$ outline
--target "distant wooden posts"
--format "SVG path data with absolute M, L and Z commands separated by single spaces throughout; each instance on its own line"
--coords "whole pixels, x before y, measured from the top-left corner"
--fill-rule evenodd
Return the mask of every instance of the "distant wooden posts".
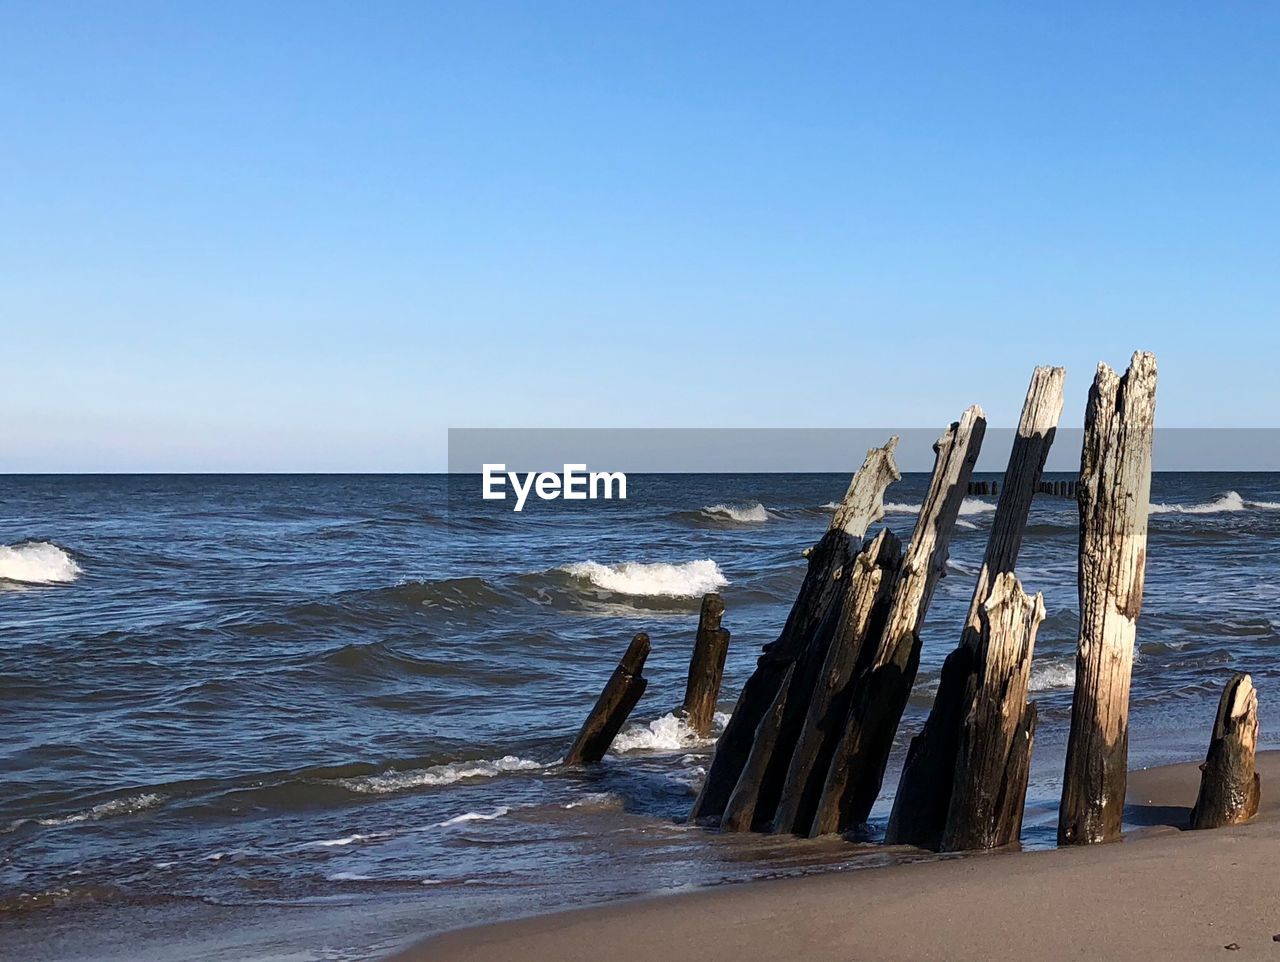
M 971 678 L 966 700 L 970 705 L 959 734 L 955 773 L 940 848 L 943 852 L 998 848 L 1017 842 L 1020 836 L 1036 721 L 1036 706 L 1027 702 L 1032 657 L 1037 629 L 1046 615 L 1042 595 L 1028 597 L 1012 572 L 999 573 L 981 610 L 981 672 Z
M 891 747 L 918 669 L 921 642 L 919 632 L 938 581 L 945 571 L 950 539 L 985 434 L 986 420 L 981 408 L 974 404 L 935 444 L 935 469 L 897 579 L 881 634 L 850 686 L 850 708 L 845 730 L 834 752 L 809 830 L 811 835 L 841 832 L 866 820 L 880 790 Z
M 719 822 L 749 760 L 759 727 L 766 716 L 773 717 L 779 692 L 791 683 L 793 665 L 812 648 L 820 646 L 814 639 L 827 623 L 830 611 L 840 602 L 847 586 L 844 574 L 860 550 L 867 528 L 883 516 L 883 495 L 888 485 L 900 478 L 893 454 L 898 439 L 894 436 L 882 448 L 872 449 L 853 479 L 822 540 L 807 553 L 808 567 L 800 591 L 778 639 L 765 646 L 755 669 L 742 690 L 735 709 L 719 739 L 707 775 L 691 813 L 691 819 Z
M 1036 486 L 1033 493 L 1072 499 L 1077 498 L 1078 482 L 1074 480 L 1066 480 L 1040 481 Z M 999 495 L 1002 488 L 1002 482 L 996 481 L 971 481 L 967 487 L 967 493 L 971 496 L 985 497 Z
M 647 681 L 642 674 L 643 667 L 650 650 L 650 639 L 646 633 L 637 633 L 633 639 L 584 723 L 575 741 L 564 759 L 565 765 L 598 762 L 605 754 L 647 687 Z
M 690 662 L 685 696 L 682 709 L 687 725 L 705 739 L 711 731 L 731 634 L 720 625 L 726 608 L 719 594 L 708 593 L 703 597 L 693 653 Z
M 1141 607 L 1145 566 L 1157 363 L 1152 353 L 1135 353 L 1123 378 L 1104 364 L 1099 365 L 1087 406 L 1079 488 L 1080 534 L 1079 573 L 1080 626 L 1073 705 L 1058 829 L 1058 844 L 1089 844 L 1119 838 L 1127 778 L 1129 692 L 1137 620 Z
M 959 740 L 966 718 L 973 710 L 976 687 L 985 676 L 982 614 L 1001 575 L 1014 571 L 1023 540 L 1026 523 L 1054 437 L 1063 406 L 1064 368 L 1040 367 L 1035 370 L 1027 392 L 983 560 L 959 644 L 944 663 L 935 700 L 923 730 L 910 743 L 886 835 L 886 841 L 938 848 L 951 806 L 952 786 L 959 761 Z
M 1202 776 L 1198 796 L 1190 818 L 1191 829 L 1208 829 L 1245 822 L 1256 814 L 1260 803 L 1260 777 L 1255 768 L 1255 754 L 1258 735 L 1258 714 L 1257 693 L 1248 674 L 1238 673 L 1231 678 L 1221 697 L 1205 763 L 1201 766 Z

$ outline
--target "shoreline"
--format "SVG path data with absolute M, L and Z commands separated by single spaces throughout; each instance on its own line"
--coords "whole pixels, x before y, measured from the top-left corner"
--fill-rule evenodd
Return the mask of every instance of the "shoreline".
M 1280 932 L 1280 874 L 1275 871 L 1273 854 L 1280 842 L 1280 798 L 1269 787 L 1280 783 L 1280 751 L 1258 752 L 1264 799 L 1258 817 L 1244 825 L 1199 832 L 1183 831 L 1199 785 L 1199 762 L 1190 762 L 1130 772 L 1125 823 L 1133 827 L 1119 843 L 1032 852 L 1004 852 L 942 857 L 925 862 L 744 883 L 643 898 L 442 932 L 388 958 L 387 962 L 485 962 L 518 958 L 526 962 L 608 959 L 613 962 L 676 958 L 731 962 L 797 957 L 812 962 L 903 959 L 983 959 L 1024 956 L 1050 961 L 1081 958 L 1196 959 L 1230 950 L 1238 958 L 1280 953 L 1271 936 Z

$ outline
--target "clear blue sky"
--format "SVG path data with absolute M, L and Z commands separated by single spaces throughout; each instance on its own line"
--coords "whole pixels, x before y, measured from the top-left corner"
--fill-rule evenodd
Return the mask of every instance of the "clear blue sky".
M 1135 347 L 1159 353 L 1161 425 L 1278 425 L 1280 404 L 1280 8 L 1264 3 L 931 4 L 563 3 L 6 3 L 0 4 L 0 317 L 5 361 L 0 470 L 442 470 L 448 426 L 940 426 L 977 400 L 997 424 L 1013 424 L 1033 364 L 1068 366 L 1067 424 L 1078 425 L 1096 361 L 1122 365 Z

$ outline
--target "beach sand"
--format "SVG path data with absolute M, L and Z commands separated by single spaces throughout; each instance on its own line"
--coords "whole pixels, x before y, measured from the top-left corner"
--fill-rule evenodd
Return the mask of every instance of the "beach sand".
M 1263 809 L 1248 825 L 1201 832 L 1183 831 L 1200 779 L 1196 763 L 1130 773 L 1126 822 L 1141 826 L 1119 843 L 1044 852 L 1011 852 L 946 858 L 929 862 L 719 887 L 447 932 L 392 957 L 397 962 L 575 962 L 637 962 L 646 960 L 854 962 L 858 960 L 1137 959 L 1280 958 L 1280 841 L 1280 751 L 1258 756 L 1263 782 Z

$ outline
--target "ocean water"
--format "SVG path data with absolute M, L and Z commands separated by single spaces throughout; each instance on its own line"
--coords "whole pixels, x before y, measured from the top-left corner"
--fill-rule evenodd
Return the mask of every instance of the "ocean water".
M 775 638 L 805 571 L 800 552 L 821 536 L 847 475 L 630 475 L 628 501 L 532 502 L 518 515 L 506 504 L 480 501 L 476 478 L 344 476 L 29 476 L 0 478 L 0 958 L 168 958 L 201 944 L 203 958 L 360 959 L 446 927 L 619 898 L 784 874 L 865 868 L 916 856 L 866 843 L 719 836 L 683 822 L 712 749 L 671 715 L 681 698 L 701 593 L 720 590 L 732 639 L 720 709 L 726 718 L 762 644 Z M 1274 747 L 1280 708 L 1275 554 L 1280 550 L 1280 474 L 1157 474 L 1131 714 L 1132 767 L 1202 757 L 1221 686 L 1232 670 L 1250 670 L 1260 691 L 1263 747 Z M 1037 497 L 1018 571 L 1028 591 L 1044 591 L 1048 615 L 1040 631 L 1031 683 L 1041 714 L 1023 844 L 1051 846 L 1070 705 L 1076 627 L 1074 502 Z M 882 829 L 905 744 L 926 716 L 942 660 L 956 641 L 995 506 L 990 499 L 967 499 L 925 628 L 922 667 L 871 829 Z M 634 631 L 650 633 L 649 689 L 604 764 L 568 769 L 558 762 Z M 928 477 L 910 474 L 889 490 L 885 524 L 907 538 Z

